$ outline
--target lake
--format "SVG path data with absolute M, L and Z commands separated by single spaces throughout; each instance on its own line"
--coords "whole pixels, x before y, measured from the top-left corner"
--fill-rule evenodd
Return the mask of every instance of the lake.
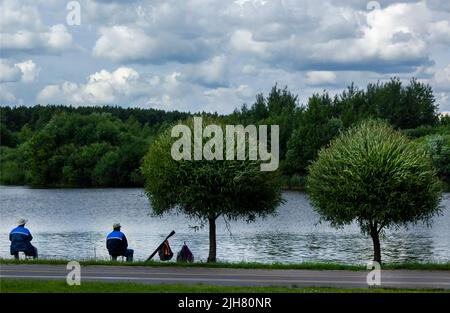
M 135 260 L 144 260 L 172 229 L 177 233 L 169 240 L 175 256 L 185 241 L 198 261 L 207 259 L 208 251 L 208 226 L 198 229 L 200 223 L 183 215 L 168 215 L 161 217 L 152 217 L 150 205 L 142 189 L 31 189 L 24 187 L 10 187 L 0 186 L 0 258 L 10 258 L 8 233 L 14 227 L 17 219 L 23 217 L 30 221 L 27 225 L 34 237 L 33 244 L 38 248 L 40 258 L 91 259 L 109 259 L 105 244 L 105 238 L 114 222 L 120 222 L 129 242 L 130 248 L 135 249 Z M 372 243 L 370 238 L 361 235 L 357 225 L 352 225 L 336 230 L 323 223 L 319 224 L 319 218 L 309 203 L 306 194 L 297 192 L 284 192 L 284 198 L 286 202 L 278 208 L 277 215 L 248 224 L 244 221 L 232 221 L 227 225 L 221 217 L 217 222 L 218 261 L 249 261 L 269 263 L 275 262 L 292 263 L 311 261 L 331 261 L 345 263 L 365 263 L 372 259 Z M 388 231 L 386 237 L 382 239 L 382 261 L 395 263 L 409 261 L 432 262 L 448 262 L 450 258 L 450 194 L 445 194 L 442 203 L 442 214 L 434 218 L 432 228 L 419 224 L 406 229 Z

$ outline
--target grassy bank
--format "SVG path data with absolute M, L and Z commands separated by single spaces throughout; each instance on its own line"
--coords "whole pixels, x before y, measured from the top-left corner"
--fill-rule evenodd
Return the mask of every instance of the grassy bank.
M 429 293 L 446 292 L 450 292 L 438 289 L 420 290 L 379 288 L 359 289 L 320 288 L 318 287 L 298 288 L 292 287 L 248 287 L 218 286 L 202 285 L 158 284 L 154 285 L 150 284 L 128 283 L 96 282 L 84 282 L 79 286 L 69 286 L 63 281 L 41 280 L 26 280 L 2 279 L 0 282 L 0 292 L 3 293 L 405 293 L 421 293 L 425 292 Z
M 131 263 L 96 260 L 83 260 L 79 261 L 81 265 L 90 265 L 133 266 L 171 267 L 196 267 L 219 268 L 263 269 L 297 269 L 320 270 L 338 270 L 367 271 L 366 265 L 361 265 L 343 264 L 327 262 L 309 262 L 292 264 L 274 263 L 270 264 L 262 263 L 248 262 L 228 263 L 224 262 L 210 263 L 204 263 L 200 262 L 192 263 L 162 262 L 155 261 L 145 262 L 135 262 Z M 382 269 L 398 269 L 421 270 L 450 270 L 450 263 L 400 263 L 396 264 L 383 264 Z M 52 264 L 56 265 L 61 264 L 67 264 L 68 260 L 39 259 L 37 260 L 21 260 L 17 261 L 13 259 L 0 259 L 0 264 Z

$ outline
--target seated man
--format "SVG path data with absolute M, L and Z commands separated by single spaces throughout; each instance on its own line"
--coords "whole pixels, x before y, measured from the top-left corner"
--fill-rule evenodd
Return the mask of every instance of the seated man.
M 133 257 L 134 252 L 132 249 L 128 249 L 128 245 L 127 240 L 125 234 L 120 231 L 121 226 L 118 222 L 113 225 L 113 231 L 107 237 L 106 245 L 110 255 L 111 255 L 113 261 L 117 260 L 117 256 L 125 256 L 127 262 L 133 262 Z
M 19 252 L 24 252 L 26 256 L 31 256 L 34 258 L 38 258 L 38 253 L 37 248 L 32 245 L 31 242 L 33 238 L 29 230 L 24 226 L 28 221 L 22 218 L 17 222 L 18 226 L 11 231 L 9 235 L 9 240 L 11 241 L 10 250 L 11 255 L 14 255 L 15 259 L 19 259 Z

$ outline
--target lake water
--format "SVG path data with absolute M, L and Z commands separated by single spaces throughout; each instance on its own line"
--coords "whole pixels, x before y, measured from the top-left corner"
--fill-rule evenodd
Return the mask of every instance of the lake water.
M 0 186 L 0 258 L 10 258 L 8 234 L 20 216 L 29 219 L 27 226 L 34 236 L 33 244 L 39 249 L 40 258 L 89 259 L 109 259 L 105 244 L 105 238 L 114 222 L 120 222 L 129 242 L 129 246 L 135 250 L 135 259 L 144 260 L 173 228 L 177 234 L 169 241 L 175 254 L 185 241 L 197 260 L 206 260 L 208 253 L 208 226 L 195 230 L 200 223 L 183 215 L 168 215 L 160 218 L 152 216 L 150 205 L 142 189 L 31 189 L 23 187 L 10 187 Z M 325 224 L 318 224 L 319 218 L 310 205 L 305 194 L 296 192 L 284 192 L 285 203 L 279 207 L 277 215 L 248 224 L 244 221 L 233 221 L 227 226 L 222 217 L 218 219 L 217 231 L 218 249 L 217 258 L 222 261 L 231 261 L 280 262 L 289 263 L 311 261 L 332 261 L 346 263 L 365 263 L 372 258 L 372 244 L 371 239 L 360 234 L 359 229 L 356 225 L 351 225 L 339 230 L 334 229 Z M 388 232 L 382 242 L 382 255 L 385 262 L 419 261 L 424 262 L 448 262 L 450 258 L 450 194 L 446 194 L 442 200 L 443 213 L 434 219 L 433 225 L 429 228 L 420 224 L 409 228 Z

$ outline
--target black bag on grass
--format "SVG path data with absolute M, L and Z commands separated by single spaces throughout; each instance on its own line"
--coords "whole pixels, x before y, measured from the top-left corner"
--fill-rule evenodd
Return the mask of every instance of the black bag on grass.
M 184 244 L 179 252 L 178 251 L 177 258 L 177 262 L 194 262 L 194 257 L 192 253 L 186 244 L 185 242 Z

